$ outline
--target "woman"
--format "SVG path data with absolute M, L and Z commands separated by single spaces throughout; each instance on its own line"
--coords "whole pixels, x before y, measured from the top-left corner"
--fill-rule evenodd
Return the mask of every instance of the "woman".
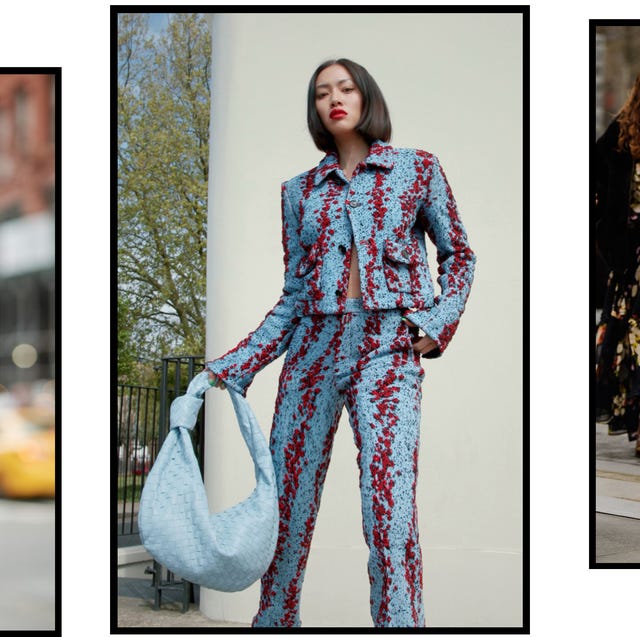
M 424 151 L 394 148 L 386 143 L 392 133 L 387 107 L 377 84 L 363 67 L 347 59 L 326 61 L 313 73 L 308 90 L 308 125 L 317 148 L 327 153 L 318 166 L 282 184 L 283 237 L 285 274 L 283 295 L 258 328 L 229 353 L 206 364 L 214 384 L 228 385 L 244 393 L 258 371 L 288 349 L 281 374 L 270 441 L 280 496 L 280 529 L 274 561 L 263 578 L 260 605 L 253 626 L 300 626 L 299 603 L 305 568 L 333 440 L 342 409 L 346 403 L 358 453 L 364 534 L 370 551 L 371 613 L 376 626 L 423 626 L 422 569 L 415 504 L 422 377 L 420 357 L 435 358 L 442 354 L 455 332 L 469 292 L 475 260 L 456 210 L 455 202 L 437 158 Z M 440 295 L 435 298 L 426 260 L 425 231 L 438 249 Z
M 596 336 L 596 385 L 597 417 L 600 422 L 608 422 L 609 433 L 613 435 L 627 433 L 629 440 L 636 440 L 636 455 L 640 456 L 640 316 L 640 300 L 638 296 L 638 285 L 640 281 L 640 73 L 626 102 L 619 113 L 596 143 L 596 233 L 598 249 L 610 270 L 604 304 Z

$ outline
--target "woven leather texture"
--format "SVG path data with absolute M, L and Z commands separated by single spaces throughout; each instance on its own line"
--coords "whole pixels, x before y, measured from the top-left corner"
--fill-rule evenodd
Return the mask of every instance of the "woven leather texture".
M 211 515 L 204 486 L 188 429 L 192 428 L 203 400 L 199 397 L 210 387 L 206 371 L 193 378 L 185 395 L 173 400 L 170 415 L 171 427 L 147 479 L 141 497 L 138 519 L 142 543 L 155 559 L 180 577 L 205 587 L 227 592 L 243 590 L 261 577 L 267 569 L 274 555 L 278 531 L 278 497 L 271 455 L 265 438 L 247 401 L 233 389 L 228 389 L 242 434 L 254 463 L 256 486 L 249 498 L 222 512 Z

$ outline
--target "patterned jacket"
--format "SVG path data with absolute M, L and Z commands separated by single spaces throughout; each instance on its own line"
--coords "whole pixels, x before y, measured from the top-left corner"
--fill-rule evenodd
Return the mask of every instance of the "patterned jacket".
M 282 230 L 285 270 L 282 296 L 259 326 L 233 349 L 207 365 L 219 378 L 245 395 L 256 373 L 286 350 L 299 316 L 311 314 L 335 314 L 344 310 L 349 276 L 352 243 L 357 248 L 363 305 L 367 309 L 404 308 L 406 316 L 436 342 L 438 347 L 424 356 L 430 358 L 440 356 L 453 336 L 466 303 L 473 277 L 475 256 L 468 244 L 465 230 L 459 218 L 455 201 L 441 166 L 434 155 L 420 150 L 397 148 L 376 140 L 370 147 L 368 156 L 356 167 L 350 181 L 346 179 L 335 153 L 328 153 L 317 166 L 282 184 Z M 439 295 L 435 296 L 427 261 L 425 231 L 437 250 Z

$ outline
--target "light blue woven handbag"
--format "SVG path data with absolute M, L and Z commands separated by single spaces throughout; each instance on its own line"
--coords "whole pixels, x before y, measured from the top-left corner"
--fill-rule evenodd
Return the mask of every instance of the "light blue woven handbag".
M 154 559 L 182 578 L 205 587 L 227 592 L 245 589 L 262 576 L 272 561 L 278 533 L 278 497 L 271 455 L 265 438 L 247 401 L 233 389 L 228 389 L 243 436 L 254 462 L 257 486 L 248 498 L 223 512 L 210 514 L 207 497 L 189 432 L 194 427 L 204 392 L 211 387 L 205 370 L 193 378 L 185 394 L 173 400 L 170 412 L 170 430 L 148 476 L 141 496 L 138 520 L 142 543 Z

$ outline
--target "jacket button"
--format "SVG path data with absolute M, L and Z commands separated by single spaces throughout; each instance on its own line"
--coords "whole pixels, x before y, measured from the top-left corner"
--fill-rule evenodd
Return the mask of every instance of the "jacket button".
M 408 259 L 409 258 L 409 254 L 407 250 L 405 249 L 403 249 L 401 253 L 401 256 L 406 259 Z
M 348 205 L 353 208 L 357 207 L 361 205 L 361 202 L 357 201 L 350 201 Z
M 339 248 L 339 250 L 343 255 L 346 254 L 347 249 L 346 248 L 344 245 L 340 245 Z
M 336 293 L 336 296 L 342 296 L 343 292 L 341 291 L 343 290 L 337 289 L 335 293 Z

